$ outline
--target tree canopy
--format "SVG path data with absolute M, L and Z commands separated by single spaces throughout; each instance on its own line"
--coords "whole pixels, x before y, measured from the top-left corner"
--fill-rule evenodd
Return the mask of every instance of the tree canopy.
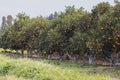
M 119 1 L 115 1 L 115 5 L 113 6 L 106 2 L 99 3 L 98 5 L 94 6 L 91 12 L 86 11 L 82 8 L 77 9 L 73 6 L 67 6 L 64 12 L 59 13 L 55 12 L 55 13 L 46 18 L 41 17 L 31 18 L 25 14 L 23 13 L 19 13 L 16 18 L 13 25 L 10 26 L 12 27 L 8 27 L 0 37 L 1 44 L 0 42 L 1 47 L 6 49 L 8 48 L 18 50 L 37 50 L 37 51 L 47 55 L 47 54 L 58 53 L 61 57 L 61 55 L 65 55 L 67 54 L 72 55 L 76 54 L 80 56 L 81 54 L 84 58 L 87 54 L 90 60 L 92 59 L 92 64 L 95 57 L 106 57 L 113 61 L 114 59 L 110 56 L 113 55 L 120 54 L 120 7 L 120 3 Z

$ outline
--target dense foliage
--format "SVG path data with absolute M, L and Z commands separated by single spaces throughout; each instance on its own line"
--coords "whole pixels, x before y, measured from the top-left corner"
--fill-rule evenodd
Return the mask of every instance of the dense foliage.
M 57 13 L 56 11 L 53 16 L 53 14 L 52 14 L 47 18 L 40 17 L 32 18 L 22 13 L 18 14 L 16 19 L 15 20 L 13 25 L 5 30 L 3 34 L 0 37 L 0 44 L 2 48 L 6 49 L 21 50 L 22 54 L 24 50 L 27 50 L 30 55 L 31 58 L 32 56 L 33 51 L 39 54 L 39 56 L 42 55 L 49 55 L 55 53 L 56 53 L 60 56 L 60 60 L 64 55 L 68 55 L 69 58 L 74 60 L 75 59 L 71 57 L 74 55 L 77 55 L 77 58 L 75 60 L 80 58 L 80 56 L 84 57 L 88 56 L 90 65 L 91 64 L 93 64 L 95 59 L 103 57 L 108 60 L 114 65 L 116 63 L 116 59 L 119 58 L 120 50 L 120 3 L 119 1 L 115 1 L 115 5 L 113 6 L 108 3 L 109 2 L 104 2 L 100 3 L 94 7 L 90 13 L 86 11 L 82 8 L 77 9 L 73 6 L 70 6 L 66 7 L 65 12 Z

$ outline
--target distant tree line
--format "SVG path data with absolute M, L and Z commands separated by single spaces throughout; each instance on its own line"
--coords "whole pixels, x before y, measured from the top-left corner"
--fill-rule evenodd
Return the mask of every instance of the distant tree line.
M 103 58 L 111 62 L 112 65 L 115 65 L 120 57 L 119 58 L 120 52 L 120 2 L 116 0 L 114 6 L 111 5 L 107 2 L 103 2 L 93 7 L 92 11 L 90 12 L 85 11 L 83 8 L 76 9 L 74 6 L 70 6 L 66 7 L 65 11 L 58 14 L 56 11 L 54 14 L 52 14 L 46 18 L 41 17 L 31 18 L 25 14 L 21 13 L 18 14 L 16 19 L 14 20 L 14 24 L 9 27 L 6 28 L 0 37 L 0 46 L 5 49 L 20 50 L 21 50 L 21 53 L 23 57 L 24 55 L 24 50 L 27 50 L 29 57 L 32 57 L 33 52 L 37 54 L 40 57 L 44 55 L 44 56 L 48 56 L 49 60 L 50 59 L 52 54 L 57 53 L 55 54 L 59 55 L 59 59 L 62 60 L 65 55 L 70 59 L 73 61 L 75 61 L 88 57 L 89 64 L 94 64 L 95 59 L 99 59 Z
M 1 35 L 3 32 L 3 30 L 4 32 L 6 28 L 12 26 L 13 20 L 12 16 L 10 15 L 8 15 L 7 18 L 7 20 L 5 16 L 2 17 L 2 22 L 1 27 L 0 31 L 1 29 Z

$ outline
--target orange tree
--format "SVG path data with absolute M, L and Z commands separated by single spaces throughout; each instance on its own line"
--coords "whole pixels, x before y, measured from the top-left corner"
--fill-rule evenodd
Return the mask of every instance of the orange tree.
M 85 35 L 83 38 L 84 43 L 85 47 L 86 48 L 83 48 L 84 53 L 88 53 L 87 54 L 89 60 L 89 64 L 93 64 L 96 57 L 97 58 L 99 56 L 98 52 L 100 47 L 99 38 L 98 30 L 99 20 L 101 17 L 103 15 L 109 11 L 111 7 L 109 3 L 108 3 L 102 2 L 104 3 L 99 3 L 98 5 L 94 6 L 93 10 L 92 8 L 92 13 L 88 13 L 87 15 L 83 16 L 81 22 L 80 26 L 83 27 L 79 30 L 83 33 L 79 33 Z M 80 39 L 79 37 L 78 39 Z M 82 36 L 81 37 L 82 39 Z M 81 41 L 80 42 L 81 44 Z
M 101 15 L 99 27 L 98 29 L 100 42 L 101 42 L 101 46 L 103 53 L 107 58 L 111 63 L 112 61 L 112 65 L 115 65 L 117 57 L 118 57 L 118 53 L 120 52 L 120 21 L 119 23 L 120 19 L 120 2 L 118 2 L 115 4 L 116 5 L 112 7 L 112 10 L 111 10 L 102 16 Z
M 1 38 L 2 40 L 1 39 L 2 45 L 3 48 L 8 48 L 17 50 L 23 48 L 23 42 L 21 42 L 19 34 L 24 26 L 25 28 L 27 23 L 28 23 L 29 17 L 24 14 L 20 14 L 22 13 L 18 14 L 16 19 L 15 19 L 14 23 L 10 28 L 6 29 L 4 34 L 3 34 Z
M 79 18 L 79 24 L 76 26 L 79 28 L 75 28 L 76 31 L 74 32 L 78 31 L 77 32 L 71 39 L 72 48 L 76 48 L 74 49 L 77 50 L 85 55 L 85 52 L 88 56 L 89 62 L 89 64 L 93 64 L 94 62 L 95 57 L 96 55 L 99 56 L 98 52 L 100 47 L 99 40 L 99 35 L 97 31 L 99 23 L 99 19 L 102 18 L 100 17 L 109 11 L 111 7 L 109 3 L 104 3 L 104 2 L 99 4 L 93 8 L 92 13 L 88 13 L 85 15 L 81 17 L 83 18 Z
M 36 17 L 38 18 L 32 18 L 27 21 L 24 22 L 26 22 L 26 26 L 22 27 L 22 28 L 18 35 L 19 35 L 19 42 L 20 40 L 19 44 L 20 42 L 23 47 L 22 48 L 22 49 L 26 49 L 28 51 L 29 55 L 27 56 L 32 57 L 32 51 L 36 50 L 39 51 L 39 46 L 40 48 L 39 41 L 39 37 L 42 32 L 43 32 L 46 27 L 48 23 L 46 19 L 45 21 L 45 19 L 41 17 Z
M 80 28 L 82 28 L 80 25 L 80 21 L 78 20 L 82 19 L 80 18 L 86 14 L 85 10 L 84 12 L 82 8 L 78 9 L 75 9 L 74 6 L 70 7 L 69 5 L 68 8 L 67 6 L 65 12 L 63 12 L 59 15 L 58 16 L 58 17 L 53 20 L 52 20 L 49 31 L 48 32 L 47 36 L 47 40 L 49 43 L 50 48 L 49 46 L 48 49 L 55 51 L 61 54 L 63 53 L 67 53 L 71 54 L 73 50 L 72 49 L 70 45 L 70 39 L 74 34 L 75 31 L 80 30 Z

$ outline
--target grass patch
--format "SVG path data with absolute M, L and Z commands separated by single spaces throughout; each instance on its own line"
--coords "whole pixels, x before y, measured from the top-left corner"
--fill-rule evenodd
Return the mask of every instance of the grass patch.
M 81 67 L 81 65 L 80 64 L 65 62 L 56 61 L 52 60 L 53 61 L 47 60 L 41 60 L 35 59 L 33 60 L 25 58 L 24 59 L 22 58 L 11 58 L 1 55 L 0 56 L 0 75 L 3 76 L 7 76 L 5 75 L 9 76 L 13 75 L 18 78 L 21 77 L 25 78 L 23 79 L 38 80 L 118 80 L 110 76 L 114 74 L 114 72 L 119 71 L 119 68 L 116 69 L 116 70 L 112 68 L 113 69 L 109 68 L 111 69 L 107 71 L 107 70 L 103 72 L 104 69 L 106 69 L 106 67 L 98 66 L 100 67 L 93 66 L 89 66 Z M 108 72 L 112 72 L 111 74 Z M 113 71 L 110 71 L 111 70 Z
M 5 76 L 0 76 L 0 80 L 27 80 L 29 79 L 19 78 L 15 76 L 11 76 L 7 75 Z

